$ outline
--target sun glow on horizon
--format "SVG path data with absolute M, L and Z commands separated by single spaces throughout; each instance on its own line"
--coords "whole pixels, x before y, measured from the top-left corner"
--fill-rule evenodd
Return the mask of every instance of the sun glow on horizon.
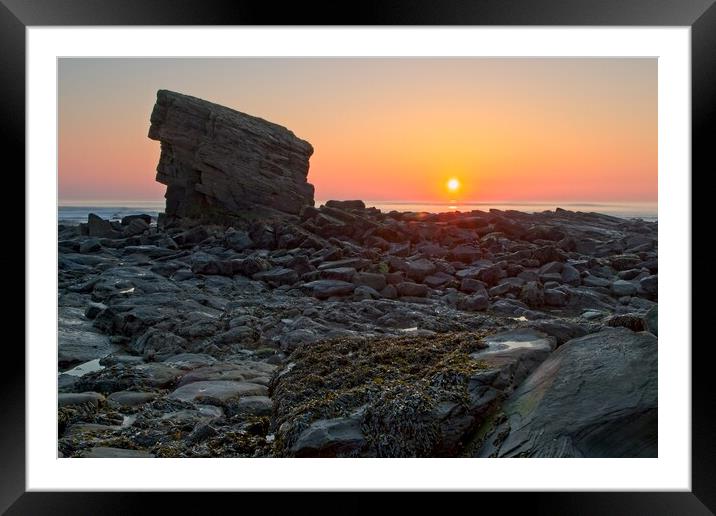
M 458 191 L 460 187 L 460 181 L 456 178 L 452 178 L 448 180 L 446 185 L 448 190 L 449 191 L 453 193 Z

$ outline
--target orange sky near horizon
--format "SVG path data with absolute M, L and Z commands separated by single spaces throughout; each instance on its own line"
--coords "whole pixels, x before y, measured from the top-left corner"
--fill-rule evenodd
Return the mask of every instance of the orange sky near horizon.
M 101 59 L 59 59 L 59 201 L 159 200 L 166 188 L 154 180 L 160 144 L 147 138 L 149 119 L 157 89 L 168 89 L 203 98 L 284 125 L 314 146 L 308 178 L 315 186 L 317 198 L 442 202 L 555 201 L 657 201 L 657 59 L 548 58 L 280 58 L 188 59 L 141 58 Z M 457 193 L 449 192 L 445 184 L 453 176 L 461 182 Z

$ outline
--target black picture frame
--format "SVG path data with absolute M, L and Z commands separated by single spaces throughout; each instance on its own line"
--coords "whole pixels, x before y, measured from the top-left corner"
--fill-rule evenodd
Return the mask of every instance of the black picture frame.
M 6 176 L 13 175 L 18 182 L 25 165 L 25 30 L 28 26 L 139 25 L 524 25 L 691 26 L 692 62 L 692 180 L 716 169 L 712 155 L 716 132 L 716 7 L 713 0 L 484 0 L 472 1 L 444 0 L 364 1 L 351 6 L 338 2 L 328 5 L 300 3 L 263 3 L 243 1 L 179 0 L 0 0 L 0 131 L 4 157 Z M 706 358 L 712 342 L 692 339 L 692 492 L 480 493 L 479 510 L 484 511 L 487 503 L 511 507 L 524 504 L 535 514 L 712 514 L 716 509 L 716 432 L 713 420 L 712 362 Z M 5 341 L 4 356 L 11 364 L 0 377 L 0 407 L 2 414 L 0 449 L 0 511 L 9 514 L 131 514 L 151 510 L 146 498 L 161 497 L 162 514 L 188 507 L 185 494 L 153 495 L 125 493 L 55 493 L 25 492 L 25 351 L 15 342 Z M 212 503 L 240 496 L 244 508 L 260 501 L 255 494 L 212 494 Z M 704 258 L 693 258 L 693 247 L 689 251 L 694 271 L 708 268 Z M 372 503 L 343 502 L 349 510 L 365 512 Z M 693 207 L 705 205 L 692 200 L 693 224 L 707 216 L 694 217 Z M 692 305 L 697 314 L 700 308 L 692 294 Z M 664 343 L 686 347 L 690 343 Z M 272 495 L 271 504 L 281 500 Z M 412 499 L 422 504 L 421 495 Z M 33 272 L 25 269 L 25 277 Z

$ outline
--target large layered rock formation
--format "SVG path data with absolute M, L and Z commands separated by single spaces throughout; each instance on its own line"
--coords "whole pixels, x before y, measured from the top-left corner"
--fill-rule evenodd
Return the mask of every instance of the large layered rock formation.
M 313 206 L 314 187 L 307 182 L 309 158 L 313 152 L 312 146 L 282 126 L 200 99 L 166 90 L 159 90 L 151 117 L 150 138 L 161 142 L 161 155 L 157 170 L 157 181 L 167 185 L 165 213 L 168 221 L 187 218 L 220 223 L 248 217 L 257 212 L 264 215 L 267 210 L 296 216 L 304 206 Z

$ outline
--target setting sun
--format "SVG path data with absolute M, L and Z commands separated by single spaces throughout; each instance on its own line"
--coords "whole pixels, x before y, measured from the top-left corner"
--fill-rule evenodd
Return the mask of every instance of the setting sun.
M 447 183 L 447 189 L 451 192 L 455 192 L 459 189 L 460 185 L 460 182 L 455 178 L 451 178 Z

